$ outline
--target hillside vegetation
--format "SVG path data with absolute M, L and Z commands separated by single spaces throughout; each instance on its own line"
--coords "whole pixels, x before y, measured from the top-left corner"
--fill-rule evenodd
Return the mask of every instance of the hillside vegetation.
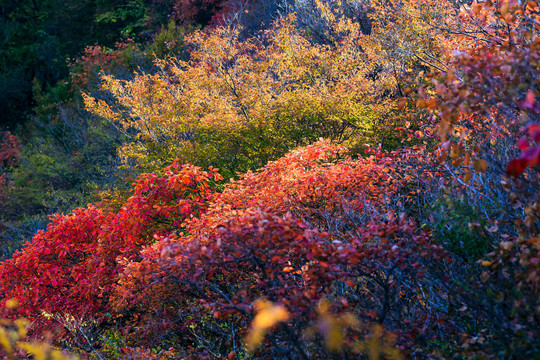
M 540 78 L 540 8 L 534 1 L 491 1 L 463 3 L 450 0 L 354 1 L 179 1 L 128 2 L 141 13 L 106 12 L 98 19 L 111 25 L 122 18 L 124 34 L 141 34 L 140 26 L 153 32 L 148 40 L 127 35 L 114 45 L 89 45 L 79 57 L 69 60 L 69 75 L 45 89 L 35 79 L 32 116 L 15 131 L 0 131 L 0 237 L 3 260 L 0 264 L 0 354 L 9 359 L 286 359 L 539 359 L 540 355 Z

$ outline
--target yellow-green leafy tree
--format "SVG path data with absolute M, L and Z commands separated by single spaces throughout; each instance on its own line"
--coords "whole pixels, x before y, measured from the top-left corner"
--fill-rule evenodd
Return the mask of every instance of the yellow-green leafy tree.
M 98 100 L 86 95 L 86 106 L 90 111 L 113 122 L 132 139 L 119 150 L 127 162 L 134 162 L 144 170 L 151 170 L 164 165 L 177 158 L 203 166 L 218 166 L 228 175 L 260 166 L 297 146 L 310 143 L 322 137 L 341 143 L 365 143 L 383 117 L 395 107 L 386 101 L 394 92 L 395 80 L 385 72 L 374 76 L 376 63 L 362 50 L 360 25 L 345 18 L 332 9 L 322 7 L 324 17 L 335 25 L 337 35 L 332 44 L 318 44 L 311 40 L 308 34 L 297 28 L 294 15 L 283 18 L 270 29 L 253 38 L 241 41 L 239 28 L 221 27 L 207 32 L 197 31 L 187 39 L 190 49 L 190 60 L 186 62 L 174 58 L 158 62 L 160 70 L 154 74 L 140 73 L 133 80 L 125 81 L 105 74 L 102 78 L 102 87 L 113 95 L 110 101 Z

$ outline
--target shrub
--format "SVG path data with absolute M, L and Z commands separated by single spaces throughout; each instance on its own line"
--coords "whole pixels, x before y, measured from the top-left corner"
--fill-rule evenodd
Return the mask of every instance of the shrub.
M 117 276 L 125 261 L 134 259 L 143 245 L 153 243 L 160 232 L 168 233 L 172 228 L 177 229 L 190 217 L 199 215 L 213 195 L 212 181 L 221 179 L 214 169 L 207 173 L 193 166 L 172 164 L 162 176 L 151 174 L 144 175 L 136 182 L 133 195 L 117 213 L 104 213 L 97 205 L 90 205 L 84 209 L 77 209 L 68 215 L 54 215 L 46 231 L 39 231 L 36 236 L 11 258 L 0 265 L 0 277 L 2 281 L 1 296 L 4 302 L 12 298 L 20 302 L 19 314 L 29 317 L 41 326 L 49 326 L 51 322 L 42 316 L 43 312 L 53 315 L 67 313 L 78 318 L 90 315 L 100 319 L 108 311 L 108 301 Z
M 220 27 L 206 32 L 196 32 L 185 39 L 190 49 L 190 62 L 184 62 L 173 59 L 158 63 L 163 71 L 155 74 L 139 74 L 129 82 L 110 76 L 102 77 L 102 87 L 113 95 L 113 99 L 97 99 L 90 96 L 84 97 L 88 110 L 112 122 L 133 136 L 133 140 L 122 147 L 121 152 L 125 159 L 133 161 L 143 169 L 153 170 L 176 158 L 202 166 L 218 166 L 226 177 L 236 176 L 236 172 L 257 168 L 277 158 L 293 148 L 311 143 L 322 137 L 339 142 L 366 143 L 369 135 L 375 133 L 378 121 L 393 108 L 384 103 L 385 93 L 394 86 L 385 73 L 375 78 L 368 77 L 373 68 L 358 45 L 358 33 L 355 24 L 344 20 L 340 22 L 344 38 L 330 46 L 312 43 L 295 25 L 294 15 L 281 20 L 259 40 L 252 39 L 242 40 L 238 29 Z

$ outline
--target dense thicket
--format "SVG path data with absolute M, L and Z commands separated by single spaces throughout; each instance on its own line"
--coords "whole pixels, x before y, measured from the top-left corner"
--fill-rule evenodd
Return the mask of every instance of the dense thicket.
M 186 25 L 190 19 L 211 24 L 207 28 L 188 31 L 172 22 L 158 32 L 152 42 L 122 41 L 113 47 L 91 46 L 72 64 L 70 79 L 41 96 L 37 120 L 26 128 L 54 141 L 22 142 L 9 131 L 0 134 L 0 220 L 0 234 L 6 238 L 33 232 L 32 225 L 46 211 L 63 211 L 50 217 L 50 224 L 9 257 L 17 242 L 2 245 L 7 258 L 0 264 L 1 350 L 7 357 L 68 357 L 55 349 L 64 348 L 85 358 L 110 359 L 187 358 L 261 359 L 400 358 L 535 358 L 540 356 L 540 286 L 540 128 L 539 109 L 540 9 L 535 2 L 492 1 L 464 5 L 450 1 L 294 1 L 279 3 L 261 1 L 245 2 L 154 2 L 153 6 L 173 7 L 171 18 Z M 35 216 L 23 220 L 17 211 Z M 52 107 L 54 96 L 63 101 Z

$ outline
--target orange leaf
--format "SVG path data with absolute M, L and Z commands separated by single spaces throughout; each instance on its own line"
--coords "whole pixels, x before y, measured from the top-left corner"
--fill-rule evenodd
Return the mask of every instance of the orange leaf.
M 476 161 L 475 159 L 474 166 L 475 170 L 482 172 L 484 172 L 487 170 L 488 164 L 486 160 L 482 159 L 477 159 Z

